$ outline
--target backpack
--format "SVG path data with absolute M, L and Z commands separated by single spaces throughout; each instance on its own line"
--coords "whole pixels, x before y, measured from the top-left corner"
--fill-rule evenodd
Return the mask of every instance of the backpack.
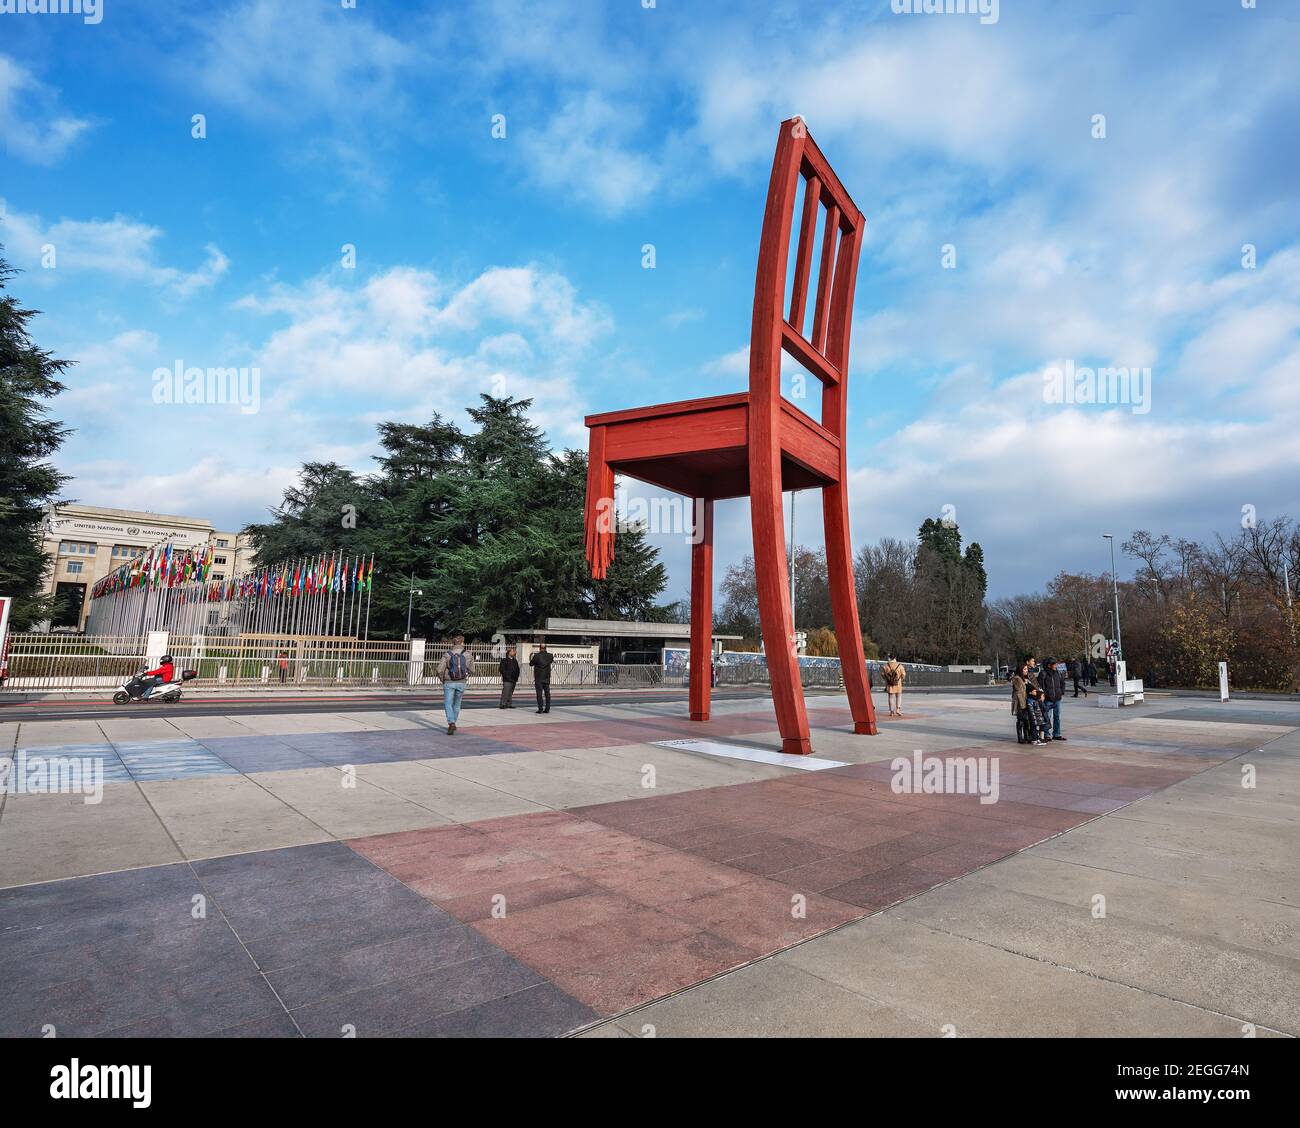
M 448 679 L 457 681 L 466 680 L 467 676 L 467 669 L 466 656 L 464 652 L 459 653 L 449 652 L 448 657 Z
M 901 672 L 902 666 L 896 666 L 892 668 L 885 666 L 882 671 L 884 680 L 888 687 L 893 687 L 899 685 L 902 680 Z

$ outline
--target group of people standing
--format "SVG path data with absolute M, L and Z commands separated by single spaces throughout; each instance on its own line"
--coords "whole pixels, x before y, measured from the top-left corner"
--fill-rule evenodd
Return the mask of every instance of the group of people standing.
M 458 635 L 453 638 L 451 647 L 441 660 L 438 669 L 438 676 L 443 683 L 444 699 L 444 710 L 448 726 L 448 734 L 455 734 L 466 686 L 470 677 L 475 673 L 474 660 L 466 648 L 464 636 Z M 551 670 L 554 660 L 543 641 L 528 660 L 533 672 L 538 714 L 550 713 L 551 704 Z M 516 647 L 510 644 L 499 664 L 499 669 L 502 685 L 498 709 L 514 709 L 513 696 L 521 674 Z
M 1018 743 L 1044 746 L 1052 741 L 1066 741 L 1061 731 L 1061 702 L 1064 697 L 1067 676 L 1072 683 L 1075 698 L 1089 695 L 1089 684 L 1096 686 L 1097 669 L 1090 660 L 1074 660 L 1067 664 L 1052 657 L 1045 658 L 1041 666 L 1033 656 L 1024 660 L 1011 675 L 1012 712 L 1015 717 Z

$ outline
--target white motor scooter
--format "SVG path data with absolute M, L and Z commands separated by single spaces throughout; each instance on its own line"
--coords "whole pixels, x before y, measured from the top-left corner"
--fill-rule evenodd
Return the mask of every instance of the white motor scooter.
M 170 682 L 150 688 L 143 671 L 133 676 L 116 691 L 113 697 L 114 704 L 124 704 L 134 701 L 144 701 L 152 703 L 173 703 L 181 700 L 183 684 L 197 677 L 197 671 L 193 670 L 178 671 L 178 675 Z

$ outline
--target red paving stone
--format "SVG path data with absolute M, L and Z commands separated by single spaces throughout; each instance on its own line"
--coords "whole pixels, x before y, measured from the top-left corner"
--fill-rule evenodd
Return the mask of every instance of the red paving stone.
M 976 795 L 894 793 L 887 760 L 748 783 L 352 840 L 351 847 L 603 1016 L 621 1012 L 864 916 L 1052 836 L 1209 766 L 1210 755 L 1184 756 L 1181 769 L 1165 758 L 1157 765 L 1075 756 L 1014 753 L 999 744 L 945 750 L 942 757 L 993 756 L 999 762 L 1000 801 L 984 805 Z M 584 746 L 593 721 L 538 726 L 538 731 L 562 729 L 568 747 Z M 602 745 L 630 738 L 610 734 L 616 727 L 598 722 Z M 646 725 L 636 725 L 637 741 L 646 740 Z M 1219 760 L 1236 753 L 1221 748 Z

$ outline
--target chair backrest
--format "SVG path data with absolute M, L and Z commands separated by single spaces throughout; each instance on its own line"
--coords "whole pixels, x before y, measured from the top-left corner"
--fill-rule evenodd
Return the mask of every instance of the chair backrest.
M 853 299 L 865 220 L 799 117 L 782 122 L 773 164 L 760 243 L 751 338 L 750 375 L 751 402 L 757 410 L 775 411 L 780 397 L 781 354 L 784 350 L 815 375 L 823 385 L 822 426 L 843 438 L 848 360 Z M 793 277 L 788 308 L 785 299 L 794 218 L 801 180 L 803 188 L 798 240 L 793 261 Z M 820 229 L 821 243 L 814 282 L 814 251 Z M 812 328 L 805 332 L 812 297 Z

